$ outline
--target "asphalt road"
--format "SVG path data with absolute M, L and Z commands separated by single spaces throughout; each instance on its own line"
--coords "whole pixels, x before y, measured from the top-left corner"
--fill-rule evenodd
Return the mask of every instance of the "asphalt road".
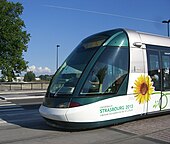
M 96 129 L 84 131 L 71 132 L 58 130 L 58 129 L 48 126 L 44 120 L 40 115 L 38 111 L 39 106 L 42 101 L 42 98 L 37 99 L 33 99 L 7 100 L 0 100 L 0 144 L 47 144 L 45 143 L 52 144 L 80 144 L 78 143 L 85 144 L 114 144 L 112 143 L 121 144 L 141 144 L 170 143 L 170 115 L 166 115 L 135 121 L 130 122 L 114 126 L 107 127 Z

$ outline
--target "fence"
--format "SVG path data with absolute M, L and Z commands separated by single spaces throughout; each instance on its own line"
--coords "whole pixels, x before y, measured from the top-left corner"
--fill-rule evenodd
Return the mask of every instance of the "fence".
M 16 82 L 18 83 L 10 82 L 1 82 L 0 85 L 0 91 L 5 91 L 20 90 L 46 90 L 49 84 L 49 82 L 34 82 L 24 83 L 26 82 L 22 83 L 20 83 Z

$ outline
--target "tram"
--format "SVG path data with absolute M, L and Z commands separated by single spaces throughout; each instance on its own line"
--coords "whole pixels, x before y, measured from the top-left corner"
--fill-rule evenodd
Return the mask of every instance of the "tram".
M 40 106 L 39 111 L 42 116 L 50 125 L 61 128 L 74 130 L 78 130 L 94 128 L 106 126 L 137 119 L 147 115 L 148 116 L 161 113 L 170 113 L 170 38 L 126 29 L 114 29 L 95 34 L 84 39 L 73 51 L 64 62 L 54 75 L 50 83 L 42 105 Z

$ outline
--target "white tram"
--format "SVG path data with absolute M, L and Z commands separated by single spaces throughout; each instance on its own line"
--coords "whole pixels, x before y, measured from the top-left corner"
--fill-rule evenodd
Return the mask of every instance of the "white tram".
M 93 35 L 83 40 L 68 57 L 55 74 L 49 85 L 44 101 L 39 110 L 41 115 L 47 120 L 48 124 L 65 129 L 83 129 L 94 128 L 123 122 L 140 118 L 154 114 L 166 113 L 170 113 L 170 38 L 124 29 L 114 29 Z

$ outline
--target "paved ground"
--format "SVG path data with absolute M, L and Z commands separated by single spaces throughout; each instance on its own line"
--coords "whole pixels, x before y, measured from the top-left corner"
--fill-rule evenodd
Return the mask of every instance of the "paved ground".
M 51 144 L 79 144 L 77 143 L 86 144 L 163 144 L 170 143 L 170 138 L 169 140 L 170 132 L 170 128 L 169 124 L 170 120 L 170 116 L 168 115 L 161 116 L 147 119 L 130 122 L 124 124 L 97 129 L 89 130 L 86 131 L 70 132 L 61 131 L 51 127 L 49 127 L 41 117 L 36 109 L 24 108 L 13 112 L 5 111 L 6 115 L 0 114 L 2 118 L 0 121 L 0 144 L 42 144 L 46 143 Z
M 114 144 L 112 143 L 121 144 L 163 144 L 170 143 L 170 115 L 166 115 L 149 118 L 130 122 L 114 126 L 107 127 L 85 131 L 69 132 L 62 131 L 52 127 L 49 127 L 44 120 L 40 115 L 38 111 L 42 98 L 24 99 L 15 99 L 17 100 L 7 98 L 4 100 L 0 100 L 0 144 L 41 144 L 45 143 L 52 144 L 79 144 L 77 143 L 86 144 Z M 14 93 L 14 95 L 5 95 L 11 97 L 16 97 Z M 25 96 L 29 97 L 29 94 L 20 94 Z
M 159 143 L 160 142 L 164 141 L 165 142 L 169 142 L 170 144 L 170 115 L 166 115 L 164 116 L 149 118 L 141 120 L 130 122 L 116 126 L 113 127 L 122 131 L 136 135 L 139 137 L 146 139 L 155 141 Z

